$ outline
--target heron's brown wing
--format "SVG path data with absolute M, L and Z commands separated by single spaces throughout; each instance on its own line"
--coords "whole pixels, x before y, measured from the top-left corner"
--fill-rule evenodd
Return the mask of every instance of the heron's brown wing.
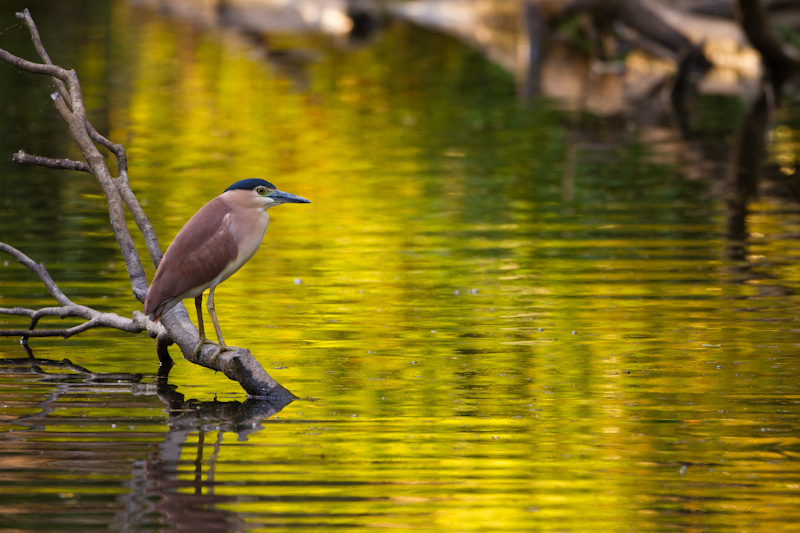
M 237 257 L 238 247 L 230 232 L 229 218 L 224 217 L 230 210 L 227 202 L 216 197 L 200 209 L 179 232 L 163 257 L 146 297 L 144 311 L 154 319 L 161 316 L 164 308 L 171 300 L 185 293 L 191 289 L 210 282 L 232 261 Z

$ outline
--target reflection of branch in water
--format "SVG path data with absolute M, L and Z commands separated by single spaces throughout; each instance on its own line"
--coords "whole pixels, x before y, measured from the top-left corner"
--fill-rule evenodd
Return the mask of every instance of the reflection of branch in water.
M 120 497 L 120 507 L 111 529 L 115 531 L 128 531 L 151 527 L 158 529 L 165 524 L 177 528 L 195 527 L 199 531 L 227 531 L 241 528 L 243 521 L 236 513 L 217 508 L 218 504 L 231 501 L 231 497 L 215 493 L 218 461 L 225 459 L 224 435 L 228 432 L 236 433 L 239 440 L 246 440 L 248 436 L 263 429 L 261 421 L 274 415 L 295 399 L 291 394 L 268 400 L 251 398 L 232 402 L 188 400 L 167 382 L 168 369 L 161 373 L 156 383 L 139 384 L 143 375 L 95 372 L 68 361 L 36 358 L 28 345 L 24 345 L 28 357 L 0 359 L 0 371 L 53 383 L 35 408 L 9 422 L 37 431 L 47 431 L 56 422 L 52 413 L 64 404 L 64 397 L 88 391 L 93 395 L 113 383 L 130 383 L 129 395 L 157 395 L 166 408 L 168 428 L 161 443 L 156 446 L 147 445 L 147 453 L 132 464 L 128 493 Z M 89 457 L 82 456 L 82 461 L 97 460 L 91 451 Z M 101 458 L 107 447 L 94 448 Z M 189 473 L 183 467 L 187 462 L 194 466 Z M 122 410 L 130 408 L 130 402 L 125 401 Z M 205 447 L 211 446 L 211 454 Z M 187 461 L 187 454 L 193 457 Z
M 731 260 L 742 261 L 747 258 L 746 243 L 748 235 L 746 224 L 749 201 L 754 198 L 757 192 L 760 171 L 764 161 L 766 140 L 770 121 L 770 96 L 771 87 L 766 82 L 760 97 L 754 102 L 741 127 L 732 152 L 733 156 L 732 167 L 728 180 L 726 234 L 727 239 L 726 258 Z
M 751 107 L 741 128 L 733 152 L 733 163 L 728 182 L 726 233 L 727 240 L 726 259 L 744 262 L 747 258 L 747 242 L 749 235 L 747 228 L 748 204 L 756 195 L 765 161 L 768 132 L 772 124 L 776 107 L 780 105 L 783 84 L 800 70 L 800 53 L 784 43 L 770 25 L 765 7 L 759 0 L 736 0 L 736 11 L 744 32 L 752 45 L 760 53 L 765 70 L 762 81 L 760 94 Z M 750 270 L 750 264 L 736 269 L 743 278 L 737 281 L 747 281 L 757 277 Z M 782 294 L 791 293 L 790 289 L 783 287 L 776 289 Z
M 234 497 L 215 494 L 215 482 L 216 467 L 222 451 L 223 437 L 226 432 L 236 432 L 239 440 L 246 440 L 248 436 L 263 429 L 261 421 L 276 414 L 296 398 L 290 395 L 269 400 L 249 398 L 243 402 L 235 401 L 228 402 L 187 400 L 174 386 L 167 383 L 166 374 L 159 377 L 157 389 L 158 396 L 168 407 L 168 431 L 163 441 L 143 462 L 135 464 L 133 469 L 130 494 L 124 496 L 125 509 L 115 518 L 112 529 L 123 531 L 154 525 L 146 522 L 156 516 L 159 525 L 206 531 L 227 531 L 240 529 L 244 522 L 237 513 L 218 508 L 218 504 L 231 501 Z M 186 445 L 194 432 L 198 435 L 193 460 L 181 459 L 182 452 L 189 449 Z M 204 455 L 207 438 L 214 434 L 211 456 Z M 190 476 L 180 470 L 180 465 L 189 462 L 194 465 Z
M 753 263 L 749 261 L 748 242 L 750 234 L 747 225 L 750 212 L 750 203 L 757 197 L 767 154 L 768 133 L 773 123 L 776 101 L 773 85 L 765 81 L 762 92 L 747 114 L 734 143 L 731 159 L 731 169 L 728 176 L 727 184 L 725 236 L 727 240 L 724 254 L 726 259 L 736 262 L 725 269 L 733 276 L 732 282 L 738 283 L 775 278 L 761 268 L 756 270 Z M 795 294 L 792 288 L 776 283 L 760 283 L 755 285 L 759 295 L 767 296 Z M 761 267 L 768 263 L 758 262 Z
M 48 359 L 37 359 L 27 343 L 21 342 L 29 358 L 8 358 L 0 359 L 0 366 L 6 374 L 31 374 L 40 376 L 43 381 L 50 381 L 117 382 L 121 381 L 130 382 L 139 382 L 142 378 L 142 374 L 122 373 L 112 373 L 94 372 L 73 363 L 66 358 L 59 361 Z M 56 373 L 46 371 L 42 368 L 51 367 L 69 371 Z
M 142 374 L 114 373 L 103 373 L 93 372 L 66 359 L 58 361 L 50 359 L 41 359 L 35 357 L 31 348 L 26 342 L 22 342 L 28 358 L 0 358 L 0 369 L 7 374 L 30 375 L 39 376 L 39 381 L 48 382 L 60 382 L 54 391 L 48 394 L 44 401 L 38 402 L 39 412 L 23 415 L 14 419 L 14 423 L 27 427 L 31 430 L 45 430 L 46 424 L 39 422 L 46 418 L 55 408 L 55 404 L 59 399 L 61 395 L 75 392 L 75 383 L 95 383 L 110 382 L 117 383 L 121 382 L 138 383 L 142 378 Z M 48 372 L 45 368 L 57 368 L 62 372 Z

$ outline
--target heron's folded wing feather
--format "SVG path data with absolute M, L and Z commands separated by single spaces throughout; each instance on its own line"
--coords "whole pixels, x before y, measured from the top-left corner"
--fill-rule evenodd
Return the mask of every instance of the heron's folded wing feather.
M 215 198 L 199 210 L 180 231 L 162 259 L 146 298 L 145 307 L 145 314 L 160 316 L 162 308 L 171 300 L 194 288 L 211 282 L 238 254 L 238 247 L 230 232 L 230 217 L 225 218 L 230 209 L 226 202 L 219 198 Z

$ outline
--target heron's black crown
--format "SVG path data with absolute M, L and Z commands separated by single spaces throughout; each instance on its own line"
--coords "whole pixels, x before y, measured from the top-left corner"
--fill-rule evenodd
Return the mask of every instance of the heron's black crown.
M 229 186 L 225 191 L 225 192 L 238 189 L 243 189 L 248 190 L 253 189 L 258 186 L 263 186 L 273 190 L 277 189 L 274 185 L 262 179 L 250 178 L 252 179 L 247 179 L 238 181 Z

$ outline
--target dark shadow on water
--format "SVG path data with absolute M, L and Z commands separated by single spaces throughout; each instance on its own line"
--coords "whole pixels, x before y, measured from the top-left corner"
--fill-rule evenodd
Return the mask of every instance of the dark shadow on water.
M 119 508 L 110 526 L 113 531 L 138 531 L 142 529 L 194 530 L 211 532 L 237 530 L 244 525 L 243 518 L 236 512 L 220 509 L 217 505 L 237 500 L 237 496 L 216 494 L 215 473 L 225 437 L 235 432 L 238 441 L 244 441 L 264 428 L 261 422 L 279 412 L 296 398 L 290 397 L 263 399 L 249 398 L 244 401 L 200 401 L 187 398 L 167 381 L 168 370 L 158 376 L 155 383 L 141 383 L 143 375 L 94 372 L 66 360 L 37 359 L 28 345 L 24 345 L 28 358 L 0 358 L 0 370 L 7 374 L 21 374 L 37 376 L 36 381 L 54 385 L 52 390 L 37 405 L 36 412 L 20 416 L 10 422 L 42 433 L 59 425 L 56 419 L 49 419 L 54 411 L 67 405 L 69 400 L 58 402 L 66 397 L 87 392 L 108 393 L 107 387 L 112 383 L 126 389 L 113 391 L 117 395 L 131 394 L 131 401 L 122 403 L 121 410 L 142 408 L 142 400 L 136 398 L 157 396 L 165 407 L 167 430 L 158 444 L 144 443 L 146 453 L 137 452 L 130 468 L 130 476 L 124 484 L 128 491 L 117 498 Z M 104 433 L 97 444 L 96 457 L 84 457 L 85 460 L 104 462 L 109 433 Z M 110 445 L 126 447 L 130 434 L 121 433 Z M 90 418 L 81 423 L 91 425 L 101 423 Z M 138 420 L 133 416 L 127 418 L 123 415 L 119 419 L 134 422 Z M 28 431 L 23 430 L 18 433 L 24 441 Z M 106 397 L 104 401 L 113 406 L 113 397 Z

